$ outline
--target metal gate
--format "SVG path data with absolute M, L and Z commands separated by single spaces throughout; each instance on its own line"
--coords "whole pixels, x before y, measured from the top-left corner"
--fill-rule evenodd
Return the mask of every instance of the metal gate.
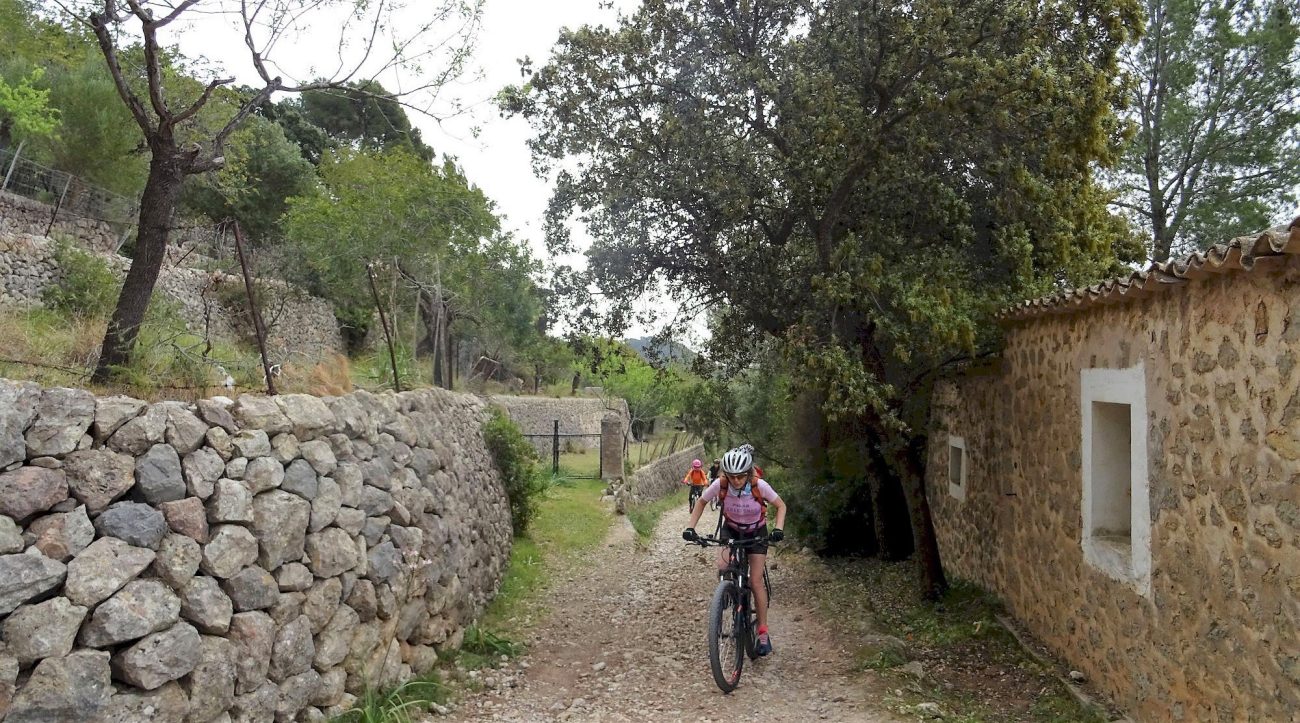
M 561 433 L 559 420 L 554 420 L 552 430 L 545 433 L 527 433 L 523 435 L 534 447 L 544 461 L 549 459 L 552 474 L 579 479 L 599 479 L 603 477 L 602 435 L 598 433 Z

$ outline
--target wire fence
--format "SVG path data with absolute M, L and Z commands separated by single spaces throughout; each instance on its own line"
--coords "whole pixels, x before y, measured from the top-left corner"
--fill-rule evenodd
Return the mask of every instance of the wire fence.
M 23 155 L 24 145 L 0 150 L 0 192 L 11 193 L 52 207 L 45 231 L 46 236 L 61 221 L 84 219 L 105 223 L 112 229 L 119 249 L 135 224 L 138 213 L 138 200 L 102 188 L 70 173 L 47 167 Z

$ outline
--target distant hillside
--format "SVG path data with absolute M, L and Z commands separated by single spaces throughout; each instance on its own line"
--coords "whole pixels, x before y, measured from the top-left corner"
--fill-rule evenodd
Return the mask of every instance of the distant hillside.
M 697 354 L 689 348 L 677 342 L 654 344 L 652 337 L 642 337 L 634 339 L 626 339 L 625 343 L 639 354 L 644 359 L 651 361 L 655 358 L 660 360 L 669 359 L 678 360 L 688 364 L 694 360 Z

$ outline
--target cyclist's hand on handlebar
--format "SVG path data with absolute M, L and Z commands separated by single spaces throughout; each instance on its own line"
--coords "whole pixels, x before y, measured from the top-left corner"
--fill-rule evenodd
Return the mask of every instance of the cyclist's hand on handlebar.
M 781 542 L 784 538 L 784 534 L 782 528 L 776 528 L 771 531 L 768 536 L 768 540 L 771 542 Z
M 699 538 L 698 534 L 694 528 L 686 528 L 682 533 L 682 538 L 689 542 L 699 542 Z

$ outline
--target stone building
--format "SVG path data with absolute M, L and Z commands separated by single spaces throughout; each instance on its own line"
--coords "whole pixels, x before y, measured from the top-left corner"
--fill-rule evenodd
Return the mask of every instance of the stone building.
M 1005 313 L 1005 348 L 995 360 L 939 385 L 930 430 L 928 485 L 942 554 L 948 571 L 994 591 L 1033 634 L 1139 721 L 1279 721 L 1300 719 L 1300 374 L 1296 369 L 1300 331 L 1300 228 L 1238 239 L 1182 261 L 1159 264 L 1125 278 L 1023 304 Z

